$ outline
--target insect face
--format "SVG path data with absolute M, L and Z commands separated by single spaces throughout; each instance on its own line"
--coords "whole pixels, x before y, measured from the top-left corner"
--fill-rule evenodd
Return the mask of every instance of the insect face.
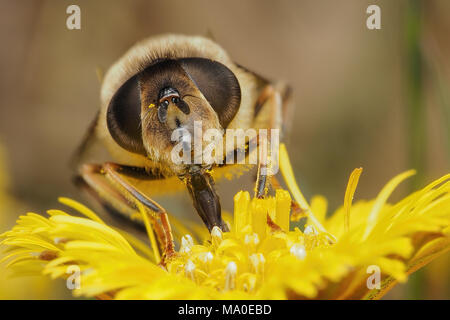
M 183 129 L 193 138 L 195 126 L 200 124 L 202 130 L 214 129 L 222 130 L 218 115 L 192 79 L 177 61 L 165 61 L 147 69 L 138 78 L 141 103 L 141 120 L 143 145 L 148 155 L 156 161 L 172 170 L 175 175 L 185 175 L 189 170 L 189 165 L 174 163 L 171 157 L 172 148 L 177 142 L 172 138 L 175 129 Z M 192 149 L 195 139 L 191 139 Z

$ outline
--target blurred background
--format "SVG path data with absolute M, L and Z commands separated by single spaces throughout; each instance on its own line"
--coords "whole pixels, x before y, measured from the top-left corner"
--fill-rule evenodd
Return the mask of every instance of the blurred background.
M 105 70 L 134 43 L 146 37 L 162 33 L 176 33 L 211 36 L 224 47 L 236 62 L 270 79 L 286 81 L 293 87 L 295 110 L 288 145 L 298 181 L 306 195 L 323 194 L 329 199 L 331 212 L 342 203 L 348 176 L 356 166 L 364 168 L 355 199 L 372 198 L 391 177 L 410 168 L 418 169 L 418 174 L 409 184 L 405 183 L 390 199 L 394 201 L 450 171 L 450 23 L 450 2 L 445 0 L 410 1 L 368 0 L 324 1 L 270 0 L 220 1 L 194 0 L 123 1 L 0 0 L 0 140 L 3 168 L 1 176 L 0 232 L 10 228 L 18 216 L 29 210 L 42 213 L 47 209 L 58 207 L 57 196 L 68 196 L 89 204 L 71 183 L 72 171 L 67 163 L 98 109 L 100 84 L 95 70 Z M 412 276 L 408 284 L 399 286 L 385 298 L 450 299 L 450 255 L 447 254 Z M 39 279 L 28 281 L 4 279 L 4 272 L 0 270 L 0 298 L 71 298 L 62 283 L 49 284 Z M 67 30 L 66 25 L 66 9 L 71 3 L 81 7 L 81 30 Z M 367 30 L 367 6 L 375 4 L 381 7 L 381 30 Z

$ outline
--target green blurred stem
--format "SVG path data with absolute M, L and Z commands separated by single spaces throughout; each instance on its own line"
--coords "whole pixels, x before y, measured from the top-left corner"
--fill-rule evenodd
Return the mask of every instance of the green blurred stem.
M 421 14 L 420 9 L 421 5 L 419 0 L 409 0 L 406 15 L 406 46 L 407 68 L 406 72 L 407 86 L 407 108 L 406 112 L 407 118 L 408 160 L 411 167 L 417 170 L 417 174 L 411 181 L 411 192 L 416 190 L 424 183 L 424 172 L 426 168 L 426 116 L 425 107 L 423 99 L 423 70 L 424 62 L 420 46 L 421 28 Z M 410 278 L 407 295 L 408 299 L 420 299 L 424 297 L 424 274 L 420 271 Z
M 406 25 L 407 47 L 407 103 L 408 130 L 407 134 L 408 140 L 408 156 L 411 167 L 417 170 L 417 174 L 412 182 L 412 188 L 416 189 L 422 185 L 423 181 L 424 171 L 426 167 L 426 116 L 423 98 L 423 68 L 424 62 L 420 46 L 421 28 L 420 0 L 411 0 L 407 9 Z

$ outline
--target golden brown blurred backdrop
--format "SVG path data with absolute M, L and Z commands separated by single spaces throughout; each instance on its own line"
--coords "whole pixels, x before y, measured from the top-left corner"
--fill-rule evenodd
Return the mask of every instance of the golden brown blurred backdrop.
M 78 191 L 72 186 L 68 160 L 98 109 L 100 84 L 96 74 L 97 67 L 105 70 L 133 44 L 144 37 L 162 33 L 175 33 L 210 35 L 229 52 L 235 61 L 268 78 L 286 81 L 293 87 L 295 111 L 288 145 L 299 182 L 306 195 L 323 194 L 329 199 L 332 210 L 342 203 L 348 176 L 355 167 L 363 166 L 364 170 L 355 199 L 372 198 L 391 177 L 414 166 L 420 167 L 420 185 L 449 172 L 450 164 L 449 132 L 450 102 L 449 88 L 450 74 L 450 2 L 445 0 L 412 1 L 350 0 L 341 1 L 293 0 L 230 0 L 226 1 L 180 0 L 62 1 L 0 0 L 0 142 L 6 150 L 11 193 L 20 205 L 39 212 L 57 206 L 56 198 L 61 195 L 82 199 Z M 449 254 L 428 267 L 411 285 L 418 284 L 409 297 L 405 286 L 400 286 L 388 297 L 393 298 L 417 297 L 449 299 L 450 295 Z M 366 7 L 375 3 L 381 7 L 381 30 L 367 30 L 366 25 Z M 72 3 L 81 7 L 81 30 L 67 30 L 66 25 L 66 9 Z M 2 214 L 0 231 L 6 230 L 23 211 L 13 210 Z M 419 23 L 417 37 L 410 38 L 411 20 Z M 416 43 L 420 62 L 419 66 L 411 64 L 414 47 Z M 406 184 L 392 198 L 397 200 L 409 190 Z M 414 158 L 412 149 L 418 149 L 423 157 Z M 411 105 L 415 102 L 420 111 L 411 113 Z M 410 80 L 416 75 L 419 79 L 418 87 Z M 432 277 L 439 270 L 440 279 Z

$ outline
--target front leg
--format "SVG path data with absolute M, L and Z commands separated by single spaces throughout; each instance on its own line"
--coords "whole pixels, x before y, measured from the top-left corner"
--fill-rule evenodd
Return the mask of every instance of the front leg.
M 290 87 L 282 84 L 275 85 L 277 86 L 268 85 L 262 90 L 257 102 L 255 109 L 256 116 L 255 119 L 255 126 L 271 128 L 283 129 L 283 131 L 288 131 L 292 116 L 292 110 L 291 91 Z M 281 186 L 278 180 L 275 176 L 269 176 L 269 180 L 266 175 L 262 175 L 263 169 L 267 170 L 267 166 L 259 161 L 258 162 L 258 167 L 255 190 L 255 197 L 260 198 L 264 198 L 267 193 L 267 184 L 270 183 L 274 189 L 280 189 Z M 303 217 L 305 213 L 298 203 L 293 199 L 291 203 L 292 212 L 292 216 L 296 219 Z
M 161 263 L 165 265 L 165 261 L 170 258 L 175 254 L 173 236 L 167 213 L 164 208 L 131 185 L 124 176 L 130 176 L 144 180 L 155 179 L 156 177 L 148 173 L 142 168 L 124 166 L 113 163 L 106 163 L 102 165 L 88 164 L 82 166 L 80 173 L 81 177 L 89 188 L 94 191 L 102 203 L 112 207 L 126 217 L 132 220 L 137 210 L 141 205 L 145 210 L 144 214 L 148 215 L 152 222 L 159 242 L 163 247 L 163 257 Z
M 261 92 L 259 97 L 255 106 L 255 112 L 254 127 L 257 129 L 267 129 L 268 132 L 266 137 L 262 141 L 258 137 L 258 146 L 259 154 L 257 166 L 257 175 L 255 189 L 255 197 L 259 198 L 263 198 L 267 195 L 268 185 L 270 181 L 272 169 L 269 159 L 273 159 L 274 155 L 270 154 L 272 149 L 270 144 L 271 138 L 271 129 L 281 130 L 283 126 L 284 116 L 287 112 L 290 99 L 290 89 L 286 86 L 268 84 Z M 282 137 L 282 132 L 278 135 Z

